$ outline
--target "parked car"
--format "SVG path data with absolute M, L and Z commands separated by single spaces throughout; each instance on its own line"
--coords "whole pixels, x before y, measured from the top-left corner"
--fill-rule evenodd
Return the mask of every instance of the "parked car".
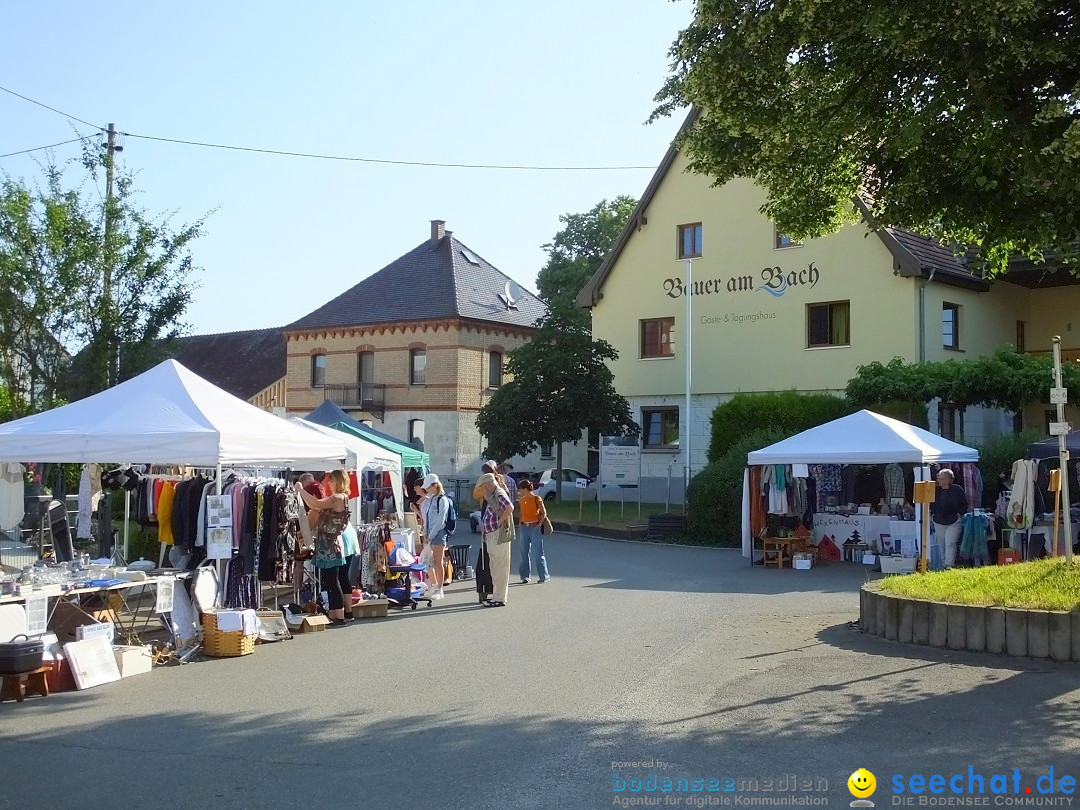
M 596 480 L 582 472 L 574 469 L 564 468 L 562 472 L 561 485 L 559 491 L 560 499 L 568 501 L 576 501 L 583 497 L 586 501 L 593 501 L 597 499 L 597 490 L 598 486 Z M 542 471 L 534 481 L 536 487 L 534 492 L 548 501 L 554 500 L 556 492 L 554 478 L 556 474 L 556 469 L 548 469 Z M 588 486 L 583 490 L 579 489 L 576 483 L 578 479 L 588 479 Z

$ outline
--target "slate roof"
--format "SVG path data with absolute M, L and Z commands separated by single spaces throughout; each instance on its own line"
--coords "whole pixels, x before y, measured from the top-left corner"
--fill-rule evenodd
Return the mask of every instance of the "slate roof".
M 544 304 L 532 293 L 522 288 L 514 309 L 509 309 L 499 298 L 510 279 L 448 232 L 437 243 L 427 240 L 317 309 L 286 327 L 288 331 L 397 322 L 459 318 L 491 322 L 531 329 L 546 311 Z
M 286 376 L 286 345 L 282 328 L 274 328 L 183 337 L 173 340 L 169 356 L 196 374 L 237 397 L 246 400 Z

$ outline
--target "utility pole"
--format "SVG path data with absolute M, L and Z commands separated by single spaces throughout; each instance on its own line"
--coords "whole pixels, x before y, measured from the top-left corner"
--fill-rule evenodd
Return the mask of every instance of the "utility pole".
M 122 146 L 118 144 L 118 133 L 113 123 L 109 123 L 106 132 L 107 138 L 105 146 L 106 189 L 104 205 L 104 238 L 103 297 L 101 310 L 102 328 L 107 358 L 105 388 L 112 387 L 118 381 L 119 371 L 119 346 L 115 345 L 112 273 L 113 268 L 112 239 L 115 154 L 123 150 Z

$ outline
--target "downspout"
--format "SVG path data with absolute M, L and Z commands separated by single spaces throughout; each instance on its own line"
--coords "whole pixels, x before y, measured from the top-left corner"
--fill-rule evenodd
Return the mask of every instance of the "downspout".
M 933 280 L 936 274 L 936 268 L 932 268 L 928 277 L 920 286 L 919 291 L 918 312 L 919 330 L 918 351 L 919 357 L 918 361 L 920 365 L 924 364 L 926 360 L 925 312 L 925 289 Z

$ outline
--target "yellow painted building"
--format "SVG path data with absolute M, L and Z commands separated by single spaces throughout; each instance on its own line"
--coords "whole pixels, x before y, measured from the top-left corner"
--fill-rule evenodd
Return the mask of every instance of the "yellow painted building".
M 612 366 L 618 391 L 628 398 L 643 429 L 643 477 L 657 483 L 673 472 L 681 484 L 684 456 L 687 304 L 692 342 L 691 460 L 694 471 L 705 465 L 712 409 L 736 393 L 794 389 L 805 392 L 842 392 L 859 365 L 900 356 L 908 362 L 978 356 L 1010 343 L 1025 351 L 1049 351 L 1052 335 L 1061 334 L 1067 355 L 1080 352 L 1080 291 L 1071 278 L 1027 266 L 992 284 L 972 274 L 952 251 L 925 238 L 896 229 L 872 229 L 866 222 L 845 227 L 833 235 L 795 245 L 759 211 L 767 195 L 749 179 L 737 179 L 715 188 L 708 177 L 687 172 L 687 159 L 674 148 L 670 149 L 611 254 L 579 296 L 578 304 L 592 309 L 594 337 L 608 341 L 621 353 Z M 1013 414 L 972 407 L 962 414 L 931 407 L 931 424 L 946 435 L 973 443 L 1015 427 Z M 1025 415 L 1030 426 L 1044 428 L 1040 408 Z M 689 259 L 693 282 L 687 285 Z

